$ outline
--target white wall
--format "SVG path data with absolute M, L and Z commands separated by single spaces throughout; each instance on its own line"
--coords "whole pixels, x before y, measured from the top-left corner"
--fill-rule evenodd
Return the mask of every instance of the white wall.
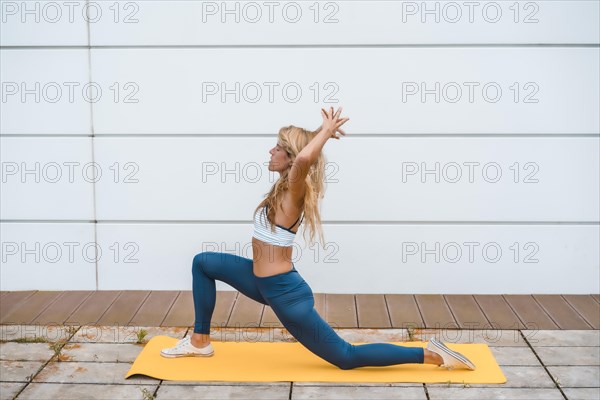
M 2 86 L 1 151 L 2 155 L 0 290 L 149 289 L 190 290 L 192 257 L 203 250 L 224 251 L 251 258 L 252 211 L 278 177 L 265 168 L 279 128 L 291 124 L 315 129 L 321 122 L 320 107 L 343 106 L 348 136 L 326 144 L 327 190 L 322 209 L 326 246 L 308 245 L 299 231 L 293 261 L 315 292 L 347 293 L 600 293 L 599 169 L 600 127 L 599 1 L 479 1 L 471 10 L 464 2 L 426 1 L 430 14 L 422 13 L 422 2 L 383 1 L 283 2 L 228 2 L 229 14 L 222 14 L 222 2 L 180 1 L 79 2 L 1 1 L 2 13 L 0 61 Z M 92 19 L 87 21 L 80 12 L 87 8 Z M 216 283 L 219 290 L 233 289 L 222 282 Z

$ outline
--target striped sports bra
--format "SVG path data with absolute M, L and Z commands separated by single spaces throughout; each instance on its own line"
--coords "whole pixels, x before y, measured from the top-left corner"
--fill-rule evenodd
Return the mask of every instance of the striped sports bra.
M 300 219 L 300 216 L 288 229 L 275 223 L 275 230 L 274 234 L 271 230 L 269 222 L 267 218 L 268 205 L 266 205 L 257 212 L 254 218 L 254 228 L 253 237 L 270 244 L 280 246 L 291 246 L 295 238 L 296 232 L 292 232 L 290 229 L 296 225 Z M 302 212 L 302 221 L 304 216 Z

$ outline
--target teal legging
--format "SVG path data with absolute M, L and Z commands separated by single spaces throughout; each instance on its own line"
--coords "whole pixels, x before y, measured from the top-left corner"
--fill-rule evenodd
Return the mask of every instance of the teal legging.
M 253 300 L 270 306 L 280 321 L 295 339 L 316 355 L 330 363 L 344 370 L 365 366 L 383 366 L 408 363 L 423 363 L 425 350 L 421 347 L 412 347 L 400 346 L 389 343 L 374 343 L 354 345 L 341 338 L 317 312 L 314 307 L 314 298 L 312 290 L 292 264 L 292 270 L 276 275 L 264 277 L 255 276 L 253 272 L 253 260 L 230 254 L 217 252 L 202 252 L 195 256 L 192 263 L 193 287 L 193 298 L 195 310 L 194 333 L 209 334 L 212 316 L 216 301 L 216 279 L 225 282 Z

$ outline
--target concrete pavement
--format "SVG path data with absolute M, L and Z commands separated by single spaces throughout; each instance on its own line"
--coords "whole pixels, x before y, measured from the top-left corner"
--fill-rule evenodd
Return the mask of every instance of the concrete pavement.
M 407 341 L 411 339 L 426 340 L 433 335 L 445 342 L 474 343 L 487 343 L 508 380 L 506 384 L 478 385 L 402 383 L 386 384 L 358 384 L 307 382 L 238 382 L 175 382 L 143 377 L 125 380 L 124 376 L 141 350 L 144 342 L 156 335 L 183 337 L 192 331 L 188 328 L 93 326 L 17 325 L 0 325 L 0 399 L 141 399 L 145 400 L 188 399 L 408 399 L 599 399 L 600 395 L 600 330 L 416 330 L 409 332 L 404 329 L 338 329 L 338 333 L 348 341 L 367 342 Z M 216 329 L 212 336 L 214 340 L 244 340 L 244 335 L 249 340 L 293 340 L 284 329 L 267 330 L 251 329 L 241 333 L 233 328 Z

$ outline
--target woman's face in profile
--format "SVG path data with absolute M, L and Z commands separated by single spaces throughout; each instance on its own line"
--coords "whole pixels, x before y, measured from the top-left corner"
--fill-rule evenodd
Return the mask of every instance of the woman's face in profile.
M 281 173 L 290 167 L 291 158 L 278 142 L 269 152 L 271 155 L 271 157 L 268 168 L 271 171 L 276 171 Z

